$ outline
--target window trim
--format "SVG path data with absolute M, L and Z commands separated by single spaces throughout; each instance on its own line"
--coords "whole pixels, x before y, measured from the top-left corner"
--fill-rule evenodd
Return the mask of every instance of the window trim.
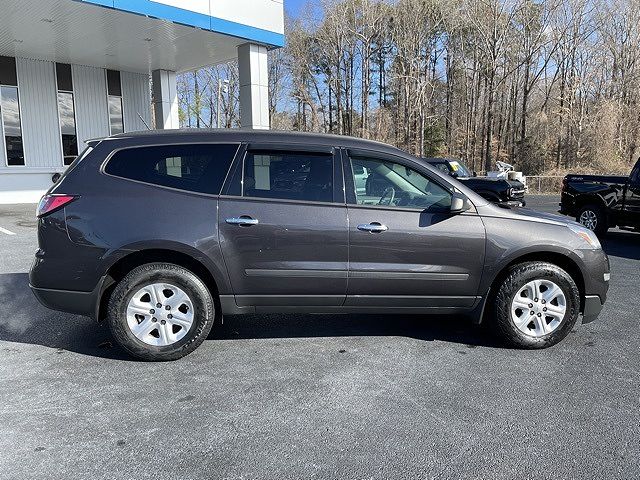
M 234 195 L 221 195 L 221 197 L 228 199 L 240 199 L 250 201 L 265 201 L 269 203 L 305 204 L 314 205 L 337 206 L 346 206 L 347 202 L 344 193 L 344 189 L 345 181 L 341 166 L 342 162 L 340 156 L 340 148 L 327 145 L 318 145 L 286 144 L 276 142 L 272 143 L 247 143 L 242 157 L 235 166 L 230 169 L 230 173 L 236 174 L 239 167 L 241 171 L 240 179 L 241 183 L 240 196 Z M 332 169 L 333 181 L 332 192 L 333 200 L 330 202 L 307 200 L 286 199 L 263 197 L 248 197 L 244 195 L 245 166 L 247 157 L 250 153 L 257 151 L 268 151 L 292 154 L 299 153 L 314 153 L 320 155 L 332 156 Z M 221 191 L 225 192 L 232 187 L 225 182 L 224 189 Z
M 431 175 L 427 168 L 419 163 L 399 155 L 371 150 L 358 148 L 345 148 L 343 151 L 343 168 L 345 177 L 345 184 L 347 203 L 348 208 L 371 209 L 382 210 L 398 212 L 398 211 L 413 212 L 425 212 L 426 208 L 392 207 L 385 205 L 362 205 L 357 203 L 357 197 L 355 187 L 355 180 L 353 176 L 351 161 L 351 156 L 370 156 L 372 160 L 390 161 L 412 169 L 448 192 L 452 195 L 456 192 L 455 187 L 443 181 L 436 175 Z M 433 214 L 446 214 L 446 212 L 430 212 Z M 474 209 L 463 213 L 475 213 L 475 205 Z
M 122 147 L 112 150 L 99 167 L 99 173 L 106 176 L 153 187 L 160 188 L 176 192 L 184 193 L 212 198 L 217 198 L 221 197 L 233 166 L 236 160 L 242 144 L 239 142 L 230 142 L 218 141 L 214 142 L 208 141 L 200 142 L 159 143 L 129 146 Z M 194 145 L 232 145 L 237 146 L 236 151 L 223 181 L 221 189 L 219 194 L 212 194 L 162 185 L 124 177 L 106 172 L 106 167 L 112 158 L 118 153 L 124 150 L 130 150 L 142 148 L 181 146 L 191 146 Z

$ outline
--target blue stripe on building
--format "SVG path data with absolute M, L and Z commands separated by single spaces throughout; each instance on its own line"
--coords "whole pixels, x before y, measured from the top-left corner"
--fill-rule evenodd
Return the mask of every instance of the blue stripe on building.
M 224 34 L 275 47 L 282 47 L 285 43 L 285 35 L 266 30 L 226 20 L 168 5 L 161 4 L 150 0 L 74 0 L 105 7 L 158 19 L 165 20 L 218 33 Z

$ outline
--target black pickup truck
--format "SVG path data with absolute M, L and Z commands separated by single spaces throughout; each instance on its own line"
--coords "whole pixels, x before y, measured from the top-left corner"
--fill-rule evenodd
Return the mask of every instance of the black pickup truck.
M 482 177 L 476 176 L 475 172 L 470 172 L 466 166 L 460 161 L 443 158 L 425 158 L 427 162 L 440 170 L 444 173 L 457 179 L 487 200 L 498 205 L 511 207 L 516 206 L 526 206 L 526 202 L 524 198 L 525 188 L 522 182 L 515 180 L 508 180 L 496 178 Z
M 560 213 L 575 217 L 578 222 L 594 231 L 599 235 L 605 234 L 609 228 L 619 227 L 626 230 L 640 231 L 640 159 L 633 169 L 629 177 L 615 176 L 580 175 L 568 175 L 563 179 L 563 183 L 560 207 Z

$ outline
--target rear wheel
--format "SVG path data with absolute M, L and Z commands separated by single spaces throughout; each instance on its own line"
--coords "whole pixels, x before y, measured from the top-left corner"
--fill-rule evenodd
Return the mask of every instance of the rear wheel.
M 172 264 L 154 263 L 140 266 L 134 269 L 117 284 L 110 297 L 108 307 L 107 320 L 112 333 L 118 344 L 130 354 L 140 359 L 150 361 L 164 361 L 178 359 L 194 351 L 207 337 L 212 327 L 215 316 L 215 304 L 209 291 L 202 281 L 188 269 Z
M 508 346 L 531 349 L 547 348 L 563 340 L 574 326 L 578 318 L 580 305 L 579 291 L 575 282 L 567 272 L 555 265 L 544 262 L 527 262 L 510 267 L 505 279 L 498 288 L 493 308 L 493 324 L 498 335 Z
M 605 235 L 608 229 L 608 224 L 605 212 L 600 206 L 594 205 L 587 205 L 582 207 L 578 213 L 576 218 L 577 222 L 581 224 L 585 227 L 595 232 L 599 236 Z

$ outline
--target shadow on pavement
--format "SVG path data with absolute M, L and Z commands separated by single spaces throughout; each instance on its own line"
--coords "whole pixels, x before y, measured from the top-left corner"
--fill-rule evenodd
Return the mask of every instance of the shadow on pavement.
M 501 347 L 486 329 L 472 324 L 470 320 L 463 317 L 418 315 L 405 315 L 389 314 L 385 315 L 345 314 L 290 314 L 282 315 L 271 314 L 265 315 L 226 316 L 223 325 L 218 325 L 210 334 L 209 339 L 218 340 L 297 338 L 304 338 L 362 336 L 397 336 L 426 341 L 441 341 L 472 346 Z
M 619 231 L 610 231 L 602 240 L 603 248 L 608 255 L 611 256 L 636 260 L 640 260 L 640 234 L 631 232 Z
M 262 315 L 232 316 L 225 317 L 224 322 L 215 326 L 209 337 L 211 341 L 250 339 L 339 337 L 348 336 L 401 336 L 427 341 L 436 340 L 467 345 L 471 348 L 478 346 L 499 347 L 484 328 L 473 325 L 465 318 L 434 316 L 406 315 L 345 315 L 293 314 L 281 315 Z M 1 274 L 0 279 L 0 302 L 6 311 L 15 312 L 11 317 L 0 317 L 0 340 L 25 344 L 41 345 L 49 348 L 103 358 L 129 361 L 134 360 L 115 345 L 106 325 L 98 325 L 91 319 L 48 310 L 40 305 L 29 289 L 27 274 Z
M 40 345 L 61 351 L 69 351 L 96 357 L 123 360 L 132 360 L 129 356 L 119 348 L 115 347 L 110 332 L 106 326 L 98 325 L 91 319 L 49 310 L 39 304 L 29 288 L 28 274 L 0 274 L 0 301 L 6 312 L 12 312 L 12 315 L 4 315 L 0 317 L 0 340 L 25 344 Z

